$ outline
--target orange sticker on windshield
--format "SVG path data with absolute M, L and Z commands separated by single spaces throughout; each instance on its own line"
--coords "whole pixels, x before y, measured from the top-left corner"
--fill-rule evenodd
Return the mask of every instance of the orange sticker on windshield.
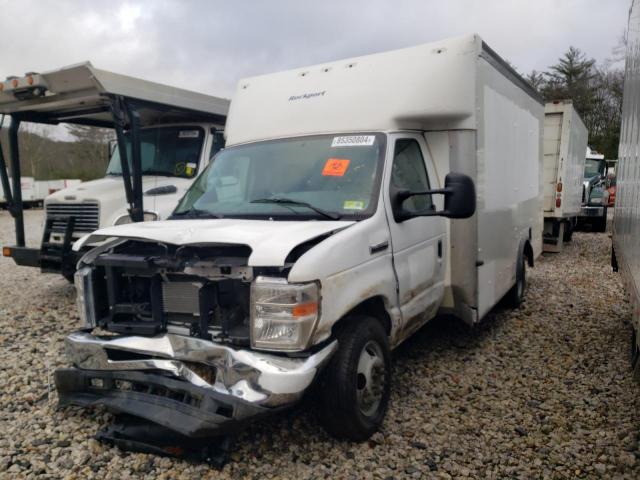
M 322 173 L 323 176 L 344 176 L 348 168 L 350 161 L 349 159 L 329 158 L 325 164 Z

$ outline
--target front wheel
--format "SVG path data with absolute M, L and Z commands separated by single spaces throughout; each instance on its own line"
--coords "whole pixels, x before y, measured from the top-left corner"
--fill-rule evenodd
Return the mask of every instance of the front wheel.
M 320 387 L 320 420 L 325 430 L 334 437 L 356 441 L 364 441 L 380 428 L 388 407 L 390 392 L 390 350 L 387 336 L 381 323 L 373 317 L 359 315 L 345 319 L 345 326 L 337 333 L 338 350 L 324 372 Z
M 603 216 L 595 221 L 594 222 L 594 230 L 598 232 L 606 232 L 607 222 L 607 207 L 605 207 L 604 210 Z

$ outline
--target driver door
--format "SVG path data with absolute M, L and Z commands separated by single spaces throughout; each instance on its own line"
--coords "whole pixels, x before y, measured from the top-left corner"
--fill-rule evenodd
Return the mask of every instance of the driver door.
M 385 182 L 387 213 L 391 235 L 394 263 L 398 284 L 398 301 L 402 317 L 401 339 L 405 338 L 415 331 L 434 315 L 439 307 L 444 290 L 445 260 L 445 219 L 437 216 L 425 217 L 415 217 L 402 221 L 396 221 L 391 208 L 390 193 L 392 186 L 399 190 L 422 191 L 440 187 L 424 139 L 419 135 L 394 134 L 390 136 L 389 149 L 393 159 L 391 169 L 387 173 Z M 402 204 L 405 210 L 412 213 L 429 211 L 435 208 L 434 201 L 437 196 L 423 195 L 410 197 Z M 443 208 L 439 203 L 436 207 Z

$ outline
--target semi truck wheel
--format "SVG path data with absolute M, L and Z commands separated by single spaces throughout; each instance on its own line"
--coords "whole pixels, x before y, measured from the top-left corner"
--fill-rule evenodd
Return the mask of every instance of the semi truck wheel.
M 594 225 L 594 230 L 598 232 L 606 232 L 607 220 L 607 207 L 605 207 L 603 216 L 599 218 L 595 221 L 594 222 L 593 227 Z
M 338 350 L 323 373 L 320 389 L 320 421 L 325 430 L 334 437 L 356 441 L 364 441 L 379 429 L 387 411 L 390 394 L 390 350 L 387 336 L 381 322 L 373 317 L 358 315 L 345 319 L 345 327 L 340 330 L 337 336 Z
M 527 260 L 525 254 L 520 254 L 518 261 L 518 267 L 516 270 L 516 282 L 507 295 L 509 303 L 513 308 L 518 308 L 522 303 L 524 299 L 526 288 L 526 268 Z
M 573 223 L 569 221 L 565 223 L 565 228 L 563 236 L 563 242 L 571 242 L 574 228 Z

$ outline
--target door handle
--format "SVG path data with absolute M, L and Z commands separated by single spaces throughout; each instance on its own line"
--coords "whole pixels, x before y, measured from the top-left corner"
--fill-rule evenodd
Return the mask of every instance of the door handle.
M 385 241 L 372 245 L 369 246 L 370 254 L 374 254 L 385 250 L 389 247 L 389 242 L 385 240 Z

